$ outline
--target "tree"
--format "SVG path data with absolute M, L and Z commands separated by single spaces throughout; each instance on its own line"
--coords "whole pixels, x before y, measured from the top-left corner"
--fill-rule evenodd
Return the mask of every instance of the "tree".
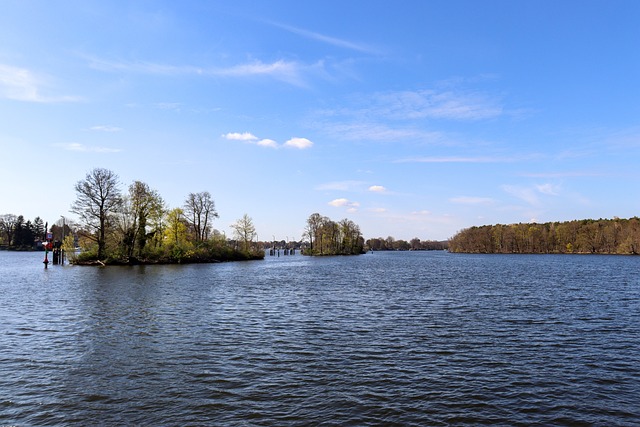
M 311 246 L 307 254 L 316 255 L 358 254 L 363 252 L 364 242 L 359 228 L 352 220 L 344 219 L 337 223 L 326 217 L 322 216 L 318 213 L 314 213 L 308 218 L 305 233 L 309 238 Z
M 184 212 L 187 217 L 190 224 L 196 241 L 199 242 L 207 240 L 211 229 L 209 221 L 219 216 L 215 208 L 215 204 L 208 191 L 196 193 L 189 193 L 185 202 L 184 208 Z
M 16 220 L 15 227 L 14 236 L 14 240 L 13 245 L 17 247 L 29 247 L 33 245 L 34 239 L 32 227 L 30 220 L 25 223 L 23 215 L 19 215 Z
M 97 255 L 98 259 L 102 259 L 105 257 L 106 239 L 110 218 L 120 207 L 122 203 L 122 199 L 119 187 L 118 176 L 110 170 L 99 168 L 95 168 L 86 175 L 85 179 L 77 182 L 75 186 L 77 197 L 76 201 L 72 204 L 71 211 L 79 216 L 82 223 L 87 226 L 89 233 L 88 237 L 97 243 L 98 250 Z
M 256 230 L 251 218 L 245 213 L 242 218 L 239 219 L 233 224 L 231 226 L 234 231 L 234 234 L 237 240 L 241 241 L 243 244 L 243 252 L 249 252 L 249 243 L 255 238 L 256 234 Z
M 364 243 L 359 226 L 351 220 L 344 218 L 339 224 L 342 237 L 342 241 L 340 253 L 349 254 L 358 254 L 363 252 Z
M 179 246 L 186 241 L 187 222 L 184 217 L 184 211 L 180 208 L 174 208 L 167 213 L 167 225 L 165 229 L 165 239 L 168 244 L 174 246 Z
M 123 198 L 123 203 L 120 210 L 119 222 L 121 237 L 121 245 L 124 253 L 130 258 L 136 252 L 137 256 L 142 256 L 147 242 L 147 227 L 150 220 L 154 220 L 164 212 L 164 202 L 158 192 L 150 188 L 147 184 L 140 181 L 136 181 L 129 186 L 129 191 L 127 196 Z
M 33 224 L 34 231 L 35 235 L 36 238 L 43 239 L 45 238 L 45 226 L 43 221 L 39 216 L 34 219 Z
M 322 227 L 323 222 L 325 222 L 325 218 L 318 213 L 312 213 L 307 220 L 307 224 L 305 232 L 309 237 L 310 243 L 310 249 L 313 254 L 314 249 L 314 245 L 318 245 L 320 243 L 320 251 L 322 246 L 321 244 L 322 234 L 320 231 Z M 315 248 L 316 250 L 319 248 Z
M 10 246 L 13 244 L 17 221 L 18 217 L 12 214 L 5 214 L 0 217 L 0 232 L 2 233 L 2 237 L 6 245 Z

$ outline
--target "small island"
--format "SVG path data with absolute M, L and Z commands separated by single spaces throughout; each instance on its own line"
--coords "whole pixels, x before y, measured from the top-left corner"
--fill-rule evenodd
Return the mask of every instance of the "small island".
M 96 168 L 75 184 L 77 197 L 70 210 L 80 218 L 80 227 L 75 236 L 65 234 L 61 247 L 69 256 L 70 262 L 77 265 L 130 265 L 137 264 L 202 263 L 264 259 L 264 251 L 253 242 L 256 232 L 251 218 L 246 214 L 232 225 L 236 239 L 228 241 L 225 236 L 212 227 L 212 221 L 219 216 L 213 199 L 208 191 L 189 193 L 182 207 L 168 208 L 159 193 L 140 180 L 133 182 L 124 194 L 121 190 L 117 175 L 108 169 Z
M 45 268 L 49 262 L 48 253 L 52 251 L 52 264 L 64 263 L 65 256 L 71 264 L 100 266 L 113 265 L 211 263 L 265 259 L 265 252 L 275 253 L 276 248 L 282 248 L 284 254 L 294 254 L 296 249 L 306 256 L 355 255 L 365 253 L 365 243 L 358 225 L 347 218 L 337 222 L 315 212 L 308 218 L 302 242 L 259 242 L 253 220 L 246 214 L 231 225 L 234 236 L 230 239 L 212 227 L 212 221 L 219 217 L 213 198 L 208 191 L 189 193 L 182 207 L 170 208 L 157 191 L 144 182 L 135 181 L 123 192 L 117 175 L 108 169 L 96 168 L 75 184 L 76 198 L 69 210 L 80 218 L 78 223 L 71 223 L 62 215 L 62 222 L 49 227 L 38 216 L 33 222 L 24 220 L 23 216 L 3 215 L 0 219 L 0 249 L 45 251 Z

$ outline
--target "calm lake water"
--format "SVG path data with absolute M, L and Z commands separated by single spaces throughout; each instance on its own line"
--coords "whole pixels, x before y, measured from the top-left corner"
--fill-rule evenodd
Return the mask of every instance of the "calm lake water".
M 324 426 L 524 425 L 640 425 L 640 257 L 602 256 L 455 255 L 442 252 L 378 252 L 357 257 L 310 258 L 299 256 L 267 257 L 264 261 L 202 265 L 114 267 L 42 266 L 43 253 L 0 252 L 0 425 L 119 425 Z

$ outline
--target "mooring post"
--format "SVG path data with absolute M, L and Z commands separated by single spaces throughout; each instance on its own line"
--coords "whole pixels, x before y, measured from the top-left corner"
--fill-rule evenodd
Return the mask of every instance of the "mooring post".
M 44 264 L 45 269 L 48 268 L 48 262 L 49 264 L 48 255 L 48 243 L 49 242 L 45 241 L 45 257 L 43 262 Z

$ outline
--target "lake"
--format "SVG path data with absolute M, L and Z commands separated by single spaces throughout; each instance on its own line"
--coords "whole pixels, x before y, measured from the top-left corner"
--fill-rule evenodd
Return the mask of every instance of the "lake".
M 354 257 L 267 256 L 265 260 L 222 264 L 115 267 L 42 266 L 43 253 L 16 253 L 1 251 L 0 256 L 0 425 L 121 425 L 322 426 L 576 425 L 640 425 L 640 257 L 559 255 L 467 255 L 438 252 L 376 252 Z

